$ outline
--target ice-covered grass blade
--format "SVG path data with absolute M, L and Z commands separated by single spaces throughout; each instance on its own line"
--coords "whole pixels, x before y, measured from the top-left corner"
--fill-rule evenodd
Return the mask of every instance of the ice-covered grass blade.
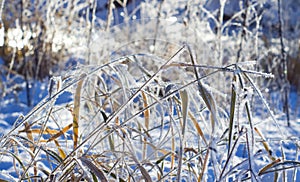
M 180 93 L 181 101 L 182 115 L 183 119 L 182 132 L 182 136 L 184 139 L 185 135 L 186 125 L 188 114 L 188 107 L 189 103 L 188 94 L 186 90 L 181 90 Z
M 101 171 L 100 167 L 95 165 L 94 163 L 84 156 L 80 157 L 79 159 L 86 167 L 87 165 L 87 169 L 88 167 L 93 173 L 94 174 L 98 177 L 101 182 L 108 182 L 108 180 L 106 176 L 102 170 Z
M 78 83 L 76 89 L 74 100 L 73 118 L 73 138 L 74 146 L 73 144 L 74 149 L 76 149 L 78 144 L 79 130 L 80 111 L 81 92 L 82 85 L 84 81 L 84 79 L 80 79 Z
M 277 120 L 274 115 L 266 100 L 258 87 L 254 82 L 248 75 L 243 72 L 242 72 L 245 77 L 249 82 L 252 86 L 252 87 L 256 92 L 265 106 L 272 119 L 280 134 L 283 138 L 285 138 L 284 135 L 285 137 L 283 130 L 282 132 L 281 128 L 278 123 Z
M 236 82 L 237 80 L 236 75 L 234 75 L 232 83 L 231 96 L 230 112 L 229 125 L 229 131 L 228 135 L 229 133 L 228 140 L 228 149 L 227 154 L 229 157 L 229 151 L 230 153 L 233 138 L 234 126 L 234 122 L 235 116 L 234 118 L 235 113 L 236 101 Z
M 180 139 L 180 144 L 178 154 L 177 179 L 177 181 L 181 181 L 182 163 L 184 150 L 185 140 L 185 135 L 186 125 L 188 113 L 188 102 L 189 102 L 188 98 L 188 94 L 186 90 L 181 90 L 180 93 L 181 101 L 181 105 L 183 121 Z

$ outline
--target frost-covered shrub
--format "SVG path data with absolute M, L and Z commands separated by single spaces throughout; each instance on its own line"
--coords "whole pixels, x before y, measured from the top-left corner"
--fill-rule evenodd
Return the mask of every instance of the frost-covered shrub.
M 77 21 L 78 13 L 81 9 L 71 8 L 71 3 L 67 3 L 52 1 L 37 0 L 35 1 L 21 1 L 17 0 L 10 2 L 6 2 L 4 10 L 4 16 L 3 18 L 6 31 L 5 41 L 5 45 L 3 48 L 3 56 L 5 62 L 10 65 L 9 69 L 16 71 L 23 75 L 27 75 L 28 79 L 33 78 L 42 79 L 53 74 L 54 69 L 53 66 L 55 66 L 62 62 L 65 56 L 70 56 L 66 53 L 70 50 L 67 50 L 74 41 L 72 41 L 72 37 L 74 37 L 79 29 L 73 27 L 79 27 L 79 21 Z M 71 11 L 67 15 L 65 11 Z M 75 17 L 71 17 L 72 14 Z
M 249 100 L 254 90 L 261 95 L 251 78 L 253 73 L 263 77 L 268 75 L 243 69 L 240 65 L 232 65 L 223 70 L 215 67 L 215 72 L 207 75 L 200 75 L 193 66 L 199 66 L 195 61 L 195 57 L 192 53 L 192 47 L 185 45 L 178 48 L 170 57 L 164 58 L 151 53 L 134 53 L 114 59 L 106 64 L 95 66 L 82 66 L 72 71 L 68 71 L 61 77 L 52 78 L 53 91 L 27 115 L 19 118 L 13 127 L 1 140 L 1 155 L 3 162 L 12 163 L 15 159 L 14 168 L 7 168 L 1 179 L 24 179 L 28 178 L 59 181 L 84 179 L 88 180 L 95 179 L 100 181 L 117 180 L 123 181 L 144 179 L 148 181 L 183 180 L 191 181 L 199 179 L 208 180 L 241 179 L 248 180 L 248 174 L 252 178 L 264 178 L 268 170 L 272 170 L 271 161 L 280 166 L 284 164 L 274 161 L 278 159 L 267 152 L 260 152 L 264 145 L 257 142 L 264 135 L 254 135 L 254 125 L 258 134 L 261 121 L 252 120 L 252 113 Z M 230 113 L 225 107 L 221 107 L 212 86 L 206 84 L 206 80 L 225 70 L 232 77 Z M 60 97 L 70 96 L 70 92 L 73 100 L 64 104 L 55 104 Z M 277 124 L 274 117 L 274 121 L 264 122 L 264 126 L 268 125 Z M 151 61 L 157 68 L 144 64 Z M 252 166 L 256 160 L 261 162 Z M 262 162 L 261 157 L 267 158 Z M 21 172 L 14 175 L 15 171 Z
M 27 114 L 19 118 L 0 140 L 0 155 L 2 163 L 9 163 L 1 174 L 0 179 L 7 180 L 23 180 L 34 179 L 49 181 L 77 181 L 82 180 L 107 181 L 111 180 L 126 181 L 175 181 L 222 181 L 226 180 L 239 181 L 245 180 L 291 179 L 295 181 L 298 176 L 297 167 L 299 168 L 298 141 L 283 128 L 283 123 L 277 122 L 277 116 L 272 112 L 262 92 L 263 88 L 256 82 L 260 77 L 263 83 L 273 75 L 260 72 L 259 67 L 273 72 L 273 64 L 256 64 L 268 60 L 270 54 L 279 55 L 280 44 L 272 42 L 271 48 L 266 46 L 261 24 L 263 15 L 260 8 L 265 4 L 261 1 L 242 1 L 232 6 L 229 1 L 138 1 L 137 6 L 130 10 L 125 1 L 108 1 L 106 19 L 97 16 L 101 8 L 97 10 L 98 2 L 94 1 L 36 1 L 37 6 L 33 6 L 30 10 L 42 11 L 39 21 L 27 22 L 24 27 L 38 25 L 45 28 L 39 32 L 42 43 L 40 49 L 43 54 L 49 53 L 45 46 L 50 44 L 50 55 L 57 52 L 61 59 L 57 61 L 63 65 L 73 59 L 80 59 L 82 63 L 64 71 L 51 79 L 48 96 L 37 105 Z M 23 43 L 31 44 L 29 39 L 19 36 Z M 120 17 L 122 24 L 114 25 Z M 45 3 L 49 6 L 42 6 L 38 3 Z M 283 140 L 290 144 L 286 147 Z M 292 145 L 294 150 L 287 150 Z M 116 2 L 121 6 L 116 8 Z
M 83 57 L 86 59 L 89 38 L 92 33 L 92 26 L 101 26 L 103 19 L 95 19 L 94 11 L 96 7 L 95 5 L 96 1 L 73 1 L 69 0 L 65 1 L 31 0 L 15 0 L 13 1 L 5 1 L 3 11 L 3 21 L 5 30 L 4 39 L 4 44 L 1 48 L 1 56 L 4 61 L 2 65 L 3 69 L 2 75 L 3 80 L 8 80 L 3 82 L 2 96 L 10 94 L 13 89 L 7 82 L 17 82 L 16 79 L 22 79 L 26 82 L 27 92 L 33 92 L 35 87 L 34 80 L 38 80 L 47 81 L 50 76 L 59 74 L 64 69 L 77 60 Z M 33 102 L 28 93 L 28 105 Z

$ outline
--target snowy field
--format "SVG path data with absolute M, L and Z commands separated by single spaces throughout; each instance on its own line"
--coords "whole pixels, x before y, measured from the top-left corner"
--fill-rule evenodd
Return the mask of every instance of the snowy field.
M 105 1 L 75 1 L 75 6 L 69 1 L 34 0 L 25 3 L 23 22 L 19 19 L 7 24 L 1 64 L 0 132 L 0 181 L 197 181 L 300 181 L 299 139 L 300 135 L 300 112 L 299 85 L 293 83 L 298 77 L 300 34 L 299 27 L 300 4 L 296 1 L 283 1 L 281 7 L 281 27 L 278 15 L 278 1 L 240 1 L 236 3 L 215 0 L 177 1 L 115 1 L 115 5 Z M 2 12 L 9 12 L 16 3 L 7 1 Z M 283 60 L 292 60 L 284 71 Z M 43 70 L 44 66 L 50 69 L 43 73 L 29 71 Z M 12 19 L 17 17 L 13 14 L 4 17 Z M 37 11 L 41 21 L 35 20 Z M 31 60 L 42 60 L 37 65 Z M 18 63 L 24 61 L 25 69 Z

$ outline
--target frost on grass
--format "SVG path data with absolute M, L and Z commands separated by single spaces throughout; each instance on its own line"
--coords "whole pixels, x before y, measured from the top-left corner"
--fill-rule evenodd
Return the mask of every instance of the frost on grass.
M 114 180 L 124 181 L 133 180 L 160 181 L 175 180 L 196 181 L 250 180 L 262 180 L 287 176 L 291 179 L 298 175 L 298 142 L 296 138 L 281 134 L 282 123 L 278 123 L 261 91 L 261 87 L 255 83 L 258 77 L 271 77 L 271 74 L 258 71 L 255 64 L 264 60 L 264 41 L 258 38 L 259 26 L 253 28 L 242 25 L 243 15 L 248 9 L 249 21 L 259 24 L 261 15 L 256 12 L 256 2 L 246 7 L 241 3 L 236 13 L 227 21 L 218 13 L 228 8 L 226 3 L 222 5 L 221 9 L 211 10 L 200 1 L 191 1 L 187 4 L 168 1 L 143 1 L 137 8 L 143 19 L 128 22 L 134 15 L 125 16 L 123 11 L 124 23 L 110 28 L 108 32 L 101 29 L 103 21 L 99 20 L 97 26 L 83 17 L 79 13 L 92 7 L 87 1 L 81 1 L 74 7 L 67 3 L 65 9 L 56 1 L 50 1 L 47 16 L 56 15 L 57 10 L 71 10 L 68 24 L 59 16 L 55 19 L 46 19 L 45 23 L 52 34 L 45 34 L 45 40 L 50 41 L 54 52 L 67 48 L 67 54 L 83 60 L 90 65 L 78 65 L 57 77 L 53 77 L 49 84 L 49 95 L 37 105 L 25 116 L 19 119 L 11 129 L 1 139 L 0 157 L 11 166 L 0 178 L 4 180 L 11 178 L 22 180 L 36 178 L 51 181 L 74 181 L 82 179 L 103 181 Z M 264 108 L 270 114 L 263 120 L 257 116 L 256 109 Z M 62 103 L 58 100 L 64 97 L 66 93 L 72 96 L 71 100 Z M 287 150 L 286 142 L 294 146 L 293 150 Z M 280 138 L 275 138 L 272 132 L 280 134 Z M 258 99 L 263 106 L 256 107 Z M 243 34 L 238 28 L 247 29 Z M 239 27 L 232 32 L 232 26 Z M 178 18 L 178 14 L 183 15 L 182 19 Z M 8 32 L 15 32 L 11 27 Z M 211 21 L 215 26 L 212 30 Z M 27 41 L 27 35 L 22 42 Z M 15 34 L 20 37 L 17 30 Z M 282 148 L 278 149 L 278 143 Z
M 251 161 L 252 168 L 250 173 L 248 158 L 249 145 L 246 145 L 248 132 L 248 121 L 234 117 L 235 123 L 233 128 L 232 149 L 227 156 L 223 151 L 227 151 L 228 133 L 228 117 L 225 110 L 221 109 L 215 99 L 219 95 L 208 81 L 221 71 L 211 72 L 196 79 L 194 70 L 185 65 L 191 65 L 191 54 L 187 46 L 183 45 L 175 50 L 168 59 L 149 53 L 138 54 L 134 53 L 113 60 L 109 63 L 98 66 L 82 66 L 67 72 L 61 79 L 61 87 L 54 92 L 20 120 L 10 132 L 1 139 L 1 158 L 10 158 L 14 167 L 7 170 L 15 178 L 21 179 L 39 177 L 45 179 L 55 178 L 56 180 L 77 179 L 83 178 L 90 179 L 96 177 L 103 180 L 121 179 L 125 181 L 129 179 L 167 180 L 176 180 L 179 173 L 182 180 L 221 180 L 229 178 L 238 179 L 246 179 L 250 176 L 258 179 L 264 176 L 267 166 L 275 156 L 269 160 L 270 152 L 261 152 L 263 147 L 255 135 L 252 148 Z M 73 96 L 73 101 L 63 104 L 54 103 L 65 92 L 71 92 Z M 214 103 L 205 101 L 199 90 L 199 81 L 205 83 L 204 89 Z M 149 62 L 157 62 L 156 69 L 145 65 Z M 237 102 L 236 108 L 241 107 L 239 112 L 243 112 L 244 104 L 237 105 L 244 102 Z M 175 70 L 180 77 L 172 79 Z M 15 170 L 23 172 L 15 174 Z

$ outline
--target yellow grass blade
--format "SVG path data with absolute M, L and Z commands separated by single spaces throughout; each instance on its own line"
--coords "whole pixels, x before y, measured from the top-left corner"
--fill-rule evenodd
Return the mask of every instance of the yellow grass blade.
M 188 112 L 188 114 L 192 121 L 199 135 L 203 140 L 206 145 L 207 145 L 207 142 L 203 132 L 199 125 L 199 124 L 196 119 L 191 112 Z
M 33 138 L 32 132 L 29 128 L 32 126 L 28 124 L 30 123 L 25 122 L 24 125 L 25 125 L 25 129 L 24 129 L 27 135 L 28 139 L 34 143 Z M 29 143 L 29 144 L 31 151 L 34 151 L 34 147 L 33 144 Z
M 147 132 L 149 128 L 149 123 L 150 113 L 149 109 L 146 109 L 144 112 L 145 126 Z M 142 91 L 141 91 L 143 99 L 143 104 L 144 108 L 147 108 L 148 107 L 148 103 L 146 94 Z M 145 136 L 144 138 L 143 153 L 143 159 L 145 159 L 146 158 L 147 144 Z
M 261 137 L 262 141 L 262 143 L 264 147 L 267 152 L 269 157 L 272 161 L 276 161 L 276 158 L 272 156 L 272 151 L 269 146 L 261 132 L 260 132 L 258 128 L 254 127 L 254 129 L 259 136 Z
M 172 152 L 171 159 L 171 169 L 175 168 L 174 167 L 175 159 L 176 150 L 175 152 L 175 138 L 173 134 L 174 134 L 173 131 L 173 127 L 171 128 L 172 136 L 173 136 L 171 142 L 172 140 L 172 144 L 171 148 Z
M 207 169 L 207 167 L 209 160 L 210 150 L 208 149 L 204 160 L 202 169 L 197 181 L 200 182 L 201 182 L 205 173 Z
M 281 172 L 285 172 L 289 169 L 295 169 L 300 167 L 300 162 L 296 161 L 289 161 L 291 160 L 281 161 L 279 158 L 264 167 L 260 170 L 258 174 L 261 175 L 269 173 L 276 173 L 273 175 L 277 175 L 277 179 L 278 179 L 279 175 L 278 175 L 281 170 Z M 274 176 L 274 180 L 275 178 L 276 176 Z M 279 180 L 275 180 L 277 181 Z
M 51 129 L 50 129 L 47 127 L 43 133 L 44 134 L 49 134 L 54 135 L 58 133 L 59 131 Z
M 150 113 L 149 109 L 147 109 L 144 111 L 145 125 L 146 130 L 150 129 L 149 128 L 149 121 Z M 146 95 L 142 90 L 141 94 L 142 92 L 143 101 L 144 105 L 143 103 L 144 108 L 147 108 L 148 106 L 148 100 Z
M 279 158 L 273 161 L 269 164 L 265 166 L 259 171 L 258 175 L 261 175 L 262 174 L 269 169 L 275 164 L 280 162 L 281 161 Z
M 31 125 L 28 124 L 30 123 L 25 122 L 24 125 L 24 129 L 18 131 L 19 133 L 24 132 L 28 132 L 26 131 L 30 130 Z
M 77 86 L 74 99 L 74 103 L 73 118 L 73 134 L 74 150 L 77 147 L 78 141 L 79 119 L 80 113 L 79 115 L 80 109 L 80 105 L 81 91 L 82 85 L 84 80 L 83 79 L 79 81 Z
M 41 129 L 31 129 L 33 130 L 26 129 L 20 130 L 19 133 L 24 132 L 34 134 L 49 134 L 54 135 L 58 133 L 59 131 L 47 128 L 42 132 L 41 133 Z
M 47 143 L 48 142 L 52 141 L 56 139 L 67 132 L 72 126 L 72 124 L 70 124 L 68 125 L 62 129 L 62 130 L 58 132 L 49 139 L 48 139 Z
M 65 153 L 61 148 L 61 147 L 58 142 L 59 141 L 55 140 L 54 141 L 57 147 L 59 152 L 59 156 L 63 159 L 65 159 L 67 155 Z

